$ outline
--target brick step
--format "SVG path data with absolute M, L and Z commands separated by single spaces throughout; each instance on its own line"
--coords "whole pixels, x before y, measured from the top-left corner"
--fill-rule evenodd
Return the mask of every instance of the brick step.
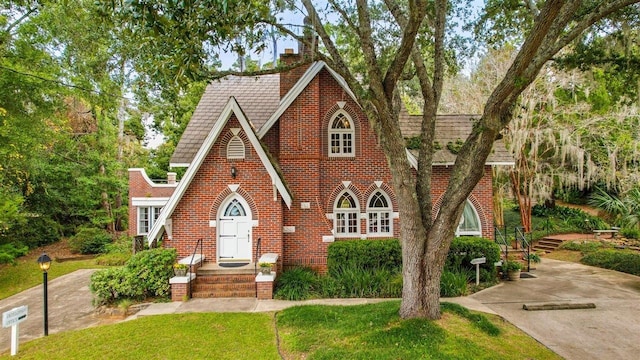
M 232 284 L 226 283 L 208 284 L 204 284 L 196 282 L 193 287 L 193 291 L 224 291 L 247 290 L 255 290 L 255 282 L 249 283 L 238 283 Z
M 256 296 L 255 288 L 252 290 L 245 290 L 223 291 L 196 291 L 192 292 L 192 298 L 229 298 L 236 297 L 255 298 Z
M 198 273 L 196 280 L 197 283 L 208 284 L 213 284 L 224 283 L 228 284 L 239 283 L 254 283 L 256 276 L 252 274 L 248 275 L 239 274 L 233 275 L 201 275 Z

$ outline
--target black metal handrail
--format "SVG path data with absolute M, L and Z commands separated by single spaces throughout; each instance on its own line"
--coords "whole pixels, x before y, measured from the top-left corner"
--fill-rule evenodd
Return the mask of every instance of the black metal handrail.
M 521 246 L 521 251 L 524 253 L 527 264 L 527 272 L 531 271 L 530 270 L 530 264 L 531 242 L 527 240 L 526 233 L 524 233 L 524 227 L 515 227 L 514 232 L 516 247 L 519 242 Z M 533 233 L 530 233 L 531 238 Z
M 200 250 L 200 262 L 202 262 L 203 254 L 203 243 L 202 238 L 201 238 L 197 240 L 196 244 L 192 253 L 189 265 L 189 282 L 188 280 L 189 286 L 189 294 L 193 293 L 192 292 L 192 285 L 190 273 L 192 268 L 198 246 Z
M 507 229 L 505 224 L 503 232 L 498 226 L 494 226 L 494 238 L 498 245 L 503 245 L 504 247 L 504 257 L 505 261 L 507 260 L 508 256 L 508 250 L 509 246 L 507 236 Z
M 257 241 L 256 246 L 254 262 L 254 275 L 257 275 L 257 267 L 259 259 L 261 255 L 261 237 L 259 237 Z M 258 297 L 258 285 L 256 281 L 255 286 L 255 295 L 257 299 Z
M 261 238 L 258 238 L 257 240 L 255 253 L 254 264 L 254 274 L 257 275 L 257 267 L 259 259 L 261 255 Z

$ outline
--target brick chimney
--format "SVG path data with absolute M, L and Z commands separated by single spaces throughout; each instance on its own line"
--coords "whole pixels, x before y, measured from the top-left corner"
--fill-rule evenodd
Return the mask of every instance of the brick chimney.
M 298 43 L 298 53 L 296 54 L 292 48 L 285 49 L 284 54 L 280 54 L 280 58 L 281 64 L 285 66 L 294 64 L 297 62 L 301 62 L 305 59 L 313 59 L 318 39 L 316 35 L 314 37 L 310 19 L 305 16 L 304 23 L 304 28 L 303 39 L 305 40 Z M 280 97 L 282 98 L 296 83 L 308 68 L 309 68 L 310 64 L 306 64 L 291 70 L 280 73 Z

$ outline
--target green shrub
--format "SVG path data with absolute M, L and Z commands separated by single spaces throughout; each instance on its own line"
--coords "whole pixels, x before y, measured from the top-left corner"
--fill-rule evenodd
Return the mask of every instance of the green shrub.
M 562 243 L 559 248 L 561 249 L 575 251 L 579 251 L 583 253 L 583 254 L 595 251 L 604 247 L 603 243 L 591 241 L 585 242 L 571 241 L 567 241 Z
M 452 297 L 463 296 L 467 294 L 468 290 L 468 283 L 471 278 L 470 272 L 465 269 L 456 269 L 452 270 L 444 270 L 441 277 L 440 284 L 440 295 L 443 297 Z
M 7 263 L 15 264 L 15 258 L 26 255 L 29 249 L 28 247 L 20 244 L 2 244 L 0 247 L 0 264 Z
M 334 278 L 338 285 L 337 287 L 341 290 L 339 297 L 344 297 L 348 298 L 355 297 L 367 298 L 378 297 L 396 297 L 402 292 L 402 275 L 397 272 L 393 272 L 387 269 L 378 269 L 370 270 L 349 266 L 341 267 L 333 274 L 328 276 Z
M 317 285 L 318 281 L 316 274 L 309 268 L 300 267 L 285 271 L 277 279 L 276 286 L 274 292 L 274 298 L 285 300 L 303 300 L 311 297 Z
M 95 272 L 91 278 L 90 289 L 96 296 L 96 303 L 101 304 L 111 304 L 122 299 L 143 299 L 149 297 L 167 297 L 171 294 L 169 280 L 173 275 L 173 266 L 177 257 L 175 249 L 164 249 L 160 248 L 139 252 L 128 260 L 124 267 L 108 269 Z
M 585 264 L 618 271 L 628 273 L 633 275 L 640 276 L 640 254 L 633 252 L 608 249 L 587 253 L 580 261 Z
M 640 239 L 640 230 L 636 228 L 624 228 L 620 230 L 621 235 L 625 238 L 630 239 Z
M 445 269 L 449 271 L 454 271 L 460 267 L 475 271 L 475 266 L 470 263 L 473 258 L 486 257 L 486 263 L 480 265 L 481 270 L 485 270 L 481 274 L 481 281 L 489 281 L 496 277 L 496 269 L 494 264 L 500 260 L 500 248 L 498 244 L 489 239 L 477 237 L 456 237 L 452 242 L 446 262 Z
M 340 241 L 332 243 L 328 248 L 327 266 L 329 274 L 333 274 L 341 268 L 359 268 L 367 270 L 386 269 L 392 272 L 397 272 L 401 271 L 402 265 L 402 253 L 400 243 L 397 239 L 385 239 L 383 240 L 356 240 Z
M 112 242 L 112 236 L 104 230 L 92 227 L 82 227 L 76 234 L 69 239 L 69 246 L 72 252 L 84 254 L 98 254 L 106 252 L 106 246 Z
M 12 239 L 18 239 L 30 248 L 34 248 L 44 245 L 50 244 L 59 240 L 62 236 L 63 231 L 62 226 L 50 218 L 45 216 L 36 216 L 32 217 L 27 217 L 27 221 L 25 225 L 12 227 L 7 233 L 3 234 L 3 238 Z
M 95 261 L 97 265 L 110 266 L 121 266 L 125 265 L 127 261 L 131 258 L 131 254 L 112 253 L 109 253 L 98 256 Z

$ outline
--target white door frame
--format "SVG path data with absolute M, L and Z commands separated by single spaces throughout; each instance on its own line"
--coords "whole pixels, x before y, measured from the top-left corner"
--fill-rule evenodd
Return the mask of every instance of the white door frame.
M 217 261 L 223 260 L 232 260 L 232 259 L 252 261 L 252 215 L 250 207 L 244 198 L 238 194 L 233 194 L 226 199 L 219 208 L 218 220 L 216 228 L 217 254 Z M 226 209 L 235 201 L 241 206 L 244 211 L 244 216 L 225 216 Z M 237 233 L 242 231 L 242 234 Z

